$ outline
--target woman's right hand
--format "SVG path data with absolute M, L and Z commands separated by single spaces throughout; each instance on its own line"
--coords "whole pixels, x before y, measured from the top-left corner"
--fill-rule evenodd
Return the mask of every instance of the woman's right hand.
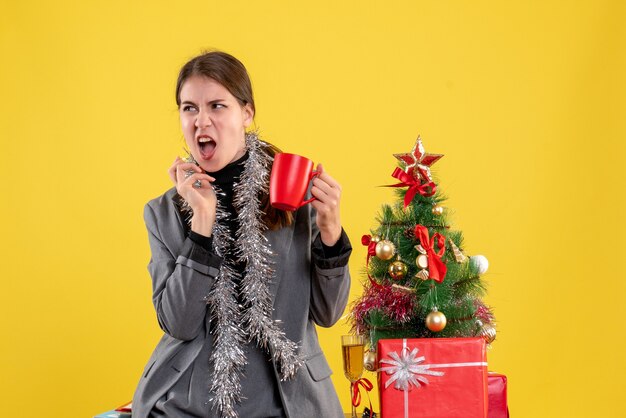
M 193 216 L 191 220 L 191 229 L 197 233 L 206 236 L 211 236 L 212 231 L 215 218 L 217 199 L 213 188 L 211 184 L 215 179 L 207 174 L 198 166 L 192 163 L 187 163 L 178 156 L 168 171 L 169 175 L 175 186 L 179 195 L 188 203 L 193 211 Z M 200 187 L 193 186 L 199 182 Z

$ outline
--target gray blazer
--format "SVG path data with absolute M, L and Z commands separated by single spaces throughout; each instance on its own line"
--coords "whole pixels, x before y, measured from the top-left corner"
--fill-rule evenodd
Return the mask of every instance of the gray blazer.
M 265 233 L 274 254 L 275 279 L 270 288 L 274 303 L 273 319 L 279 319 L 288 338 L 300 344 L 306 365 L 291 380 L 279 383 L 279 391 L 288 418 L 343 417 L 342 409 L 330 378 L 332 372 L 319 346 L 315 324 L 329 328 L 340 318 L 346 306 L 350 285 L 349 266 L 330 267 L 322 261 L 318 262 L 310 246 L 318 232 L 312 207 L 307 205 L 295 211 L 295 221 L 291 226 Z M 144 218 L 148 230 L 151 255 L 148 269 L 152 278 L 154 304 L 158 321 L 164 333 L 143 371 L 133 398 L 133 418 L 147 418 L 156 401 L 168 391 L 196 357 L 206 339 L 211 337 L 204 325 L 208 310 L 204 298 L 212 286 L 219 270 L 192 260 L 194 251 L 200 251 L 200 246 L 187 237 L 180 212 L 174 202 L 176 192 L 173 187 L 163 195 L 149 202 L 144 208 Z

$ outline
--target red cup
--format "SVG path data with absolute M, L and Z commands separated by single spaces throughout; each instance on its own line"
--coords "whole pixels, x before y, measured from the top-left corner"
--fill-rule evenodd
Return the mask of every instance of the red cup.
M 270 202 L 272 206 L 278 209 L 288 211 L 293 211 L 306 204 L 311 202 L 316 199 L 314 198 L 303 201 L 310 181 L 318 174 L 313 168 L 314 162 L 305 157 L 293 154 L 285 153 L 279 153 L 275 155 L 270 177 Z

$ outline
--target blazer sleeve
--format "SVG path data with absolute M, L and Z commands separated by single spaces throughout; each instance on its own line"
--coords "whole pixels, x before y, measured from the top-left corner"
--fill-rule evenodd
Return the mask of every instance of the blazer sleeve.
M 152 279 L 153 291 L 153 303 L 156 311 L 158 322 L 163 331 L 173 337 L 180 340 L 190 340 L 195 338 L 202 328 L 208 307 L 205 298 L 209 293 L 219 272 L 221 258 L 213 254 L 201 245 L 186 237 L 180 254 L 173 254 L 165 243 L 167 238 L 160 235 L 158 219 L 153 208 L 148 203 L 144 209 L 144 218 L 148 233 L 151 254 L 148 269 Z
M 312 215 L 310 219 L 313 242 L 311 248 L 312 269 L 311 276 L 311 283 L 312 289 L 311 293 L 310 314 L 316 324 L 325 327 L 329 327 L 335 324 L 343 314 L 348 300 L 351 279 L 349 271 L 348 262 L 352 249 L 348 236 L 342 228 L 342 233 L 337 245 L 330 247 L 323 246 L 315 220 L 315 211 L 311 210 Z

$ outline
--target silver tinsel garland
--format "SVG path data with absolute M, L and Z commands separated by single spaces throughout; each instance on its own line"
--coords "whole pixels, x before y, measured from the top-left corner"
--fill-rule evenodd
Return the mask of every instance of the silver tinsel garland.
M 236 244 L 238 259 L 246 264 L 242 284 L 242 294 L 245 308 L 243 318 L 247 334 L 263 348 L 271 353 L 273 360 L 280 368 L 281 378 L 285 380 L 293 376 L 304 361 L 299 357 L 297 344 L 287 338 L 277 322 L 272 320 L 272 298 L 268 288 L 274 275 L 270 259 L 272 253 L 263 232 L 266 228 L 261 219 L 263 213 L 260 207 L 260 195 L 268 193 L 270 157 L 260 148 L 267 145 L 259 140 L 255 133 L 245 136 L 249 155 L 239 182 L 234 188 L 234 199 L 233 204 L 237 211 L 240 223 Z
M 213 376 L 211 387 L 213 405 L 223 417 L 234 418 L 238 416 L 235 406 L 241 399 L 241 372 L 246 363 L 243 344 L 254 341 L 271 355 L 274 362 L 279 368 L 282 381 L 291 378 L 303 364 L 297 344 L 287 338 L 278 321 L 272 319 L 272 297 L 269 286 L 274 275 L 271 258 L 273 254 L 263 232 L 266 228 L 262 220 L 261 195 L 268 193 L 268 181 L 271 159 L 262 148 L 268 145 L 260 140 L 257 133 L 247 133 L 245 138 L 248 155 L 239 181 L 234 187 L 233 205 L 238 215 L 239 225 L 234 242 L 224 221 L 228 215 L 218 200 L 213 236 L 214 251 L 224 259 L 213 288 L 206 300 L 211 310 L 211 331 L 214 335 L 214 345 L 210 360 L 213 365 Z M 234 267 L 237 262 L 245 262 L 244 276 L 240 277 Z M 189 223 L 192 217 L 191 208 L 183 201 L 183 209 L 187 214 L 186 218 Z M 236 285 L 241 280 L 241 300 L 244 306 L 238 305 Z M 223 194 L 215 187 L 216 194 Z
M 206 299 L 211 311 L 211 332 L 213 336 L 213 348 L 210 360 L 213 365 L 213 378 L 210 389 L 215 395 L 212 399 L 213 405 L 224 417 L 233 418 L 238 416 L 233 407 L 240 401 L 241 388 L 240 379 L 242 369 L 246 362 L 243 346 L 245 339 L 245 333 L 232 319 L 241 317 L 241 308 L 237 302 L 235 282 L 239 277 L 227 255 L 231 250 L 233 243 L 229 229 L 223 222 L 228 215 L 218 200 L 216 211 L 216 220 L 213 230 L 213 246 L 216 254 L 224 259 L 212 290 Z M 216 194 L 223 195 L 216 186 L 215 189 Z

